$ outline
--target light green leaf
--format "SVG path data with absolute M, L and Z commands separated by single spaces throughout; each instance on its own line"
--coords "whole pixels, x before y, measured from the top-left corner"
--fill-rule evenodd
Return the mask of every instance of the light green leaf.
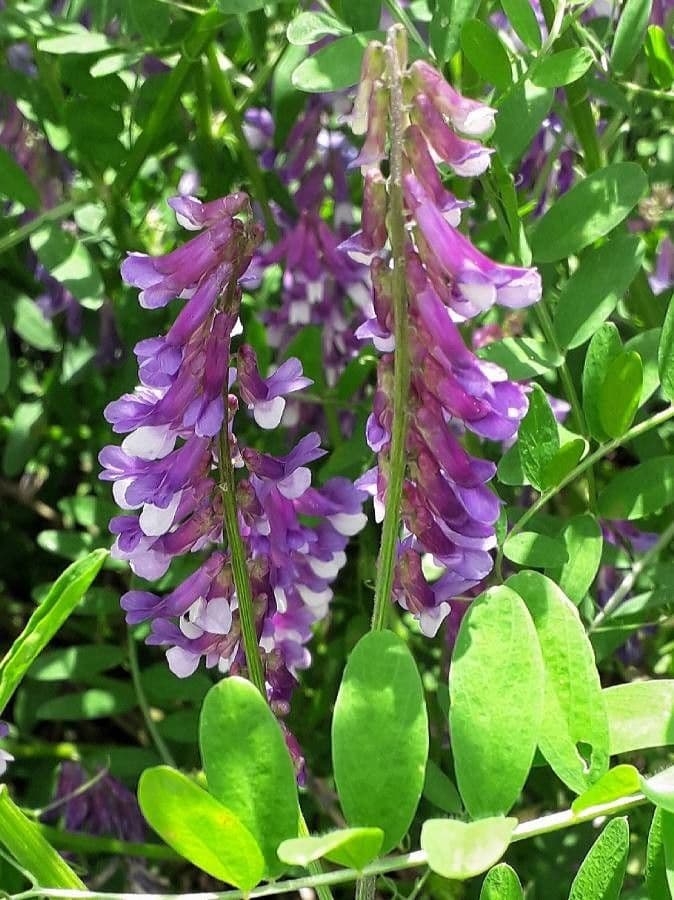
M 488 344 L 477 351 L 479 357 L 502 366 L 512 380 L 522 380 L 532 378 L 546 373 L 562 364 L 563 358 L 555 349 L 543 341 L 532 338 L 508 338 Z
M 534 9 L 529 0 L 501 0 L 501 5 L 515 32 L 525 45 L 531 49 L 538 50 L 542 45 L 540 28 L 537 21 Z
M 557 424 L 544 391 L 538 384 L 534 384 L 533 389 L 529 396 L 529 410 L 520 425 L 518 440 L 519 454 L 523 472 L 535 488 L 543 490 L 550 485 L 546 478 L 546 468 L 555 457 L 560 447 Z
M 6 476 L 13 477 L 20 473 L 33 452 L 37 443 L 37 438 L 44 419 L 44 408 L 41 400 L 37 400 L 18 404 L 15 408 L 11 426 L 11 430 L 3 451 L 3 469 Z
M 448 819 L 432 819 L 424 822 L 421 834 L 421 848 L 426 852 L 430 869 L 445 878 L 456 880 L 464 880 L 475 876 L 487 870 L 499 860 L 505 853 L 518 819 L 498 816 L 470 822 Z
M 384 835 L 380 828 L 345 828 L 324 835 L 290 839 L 283 842 L 278 849 L 279 859 L 290 865 L 299 865 L 306 868 L 310 862 L 324 858 L 343 866 L 361 870 L 378 855 Z
M 80 301 L 94 302 L 103 298 L 104 288 L 100 273 L 86 246 L 58 225 L 49 225 L 35 232 L 30 239 L 31 246 L 40 261 L 50 274 L 73 294 Z
M 505 863 L 501 863 L 489 871 L 483 883 L 479 900 L 524 900 L 524 896 L 519 878 L 514 870 Z
M 610 361 L 599 394 L 599 417 L 603 430 L 612 438 L 618 438 L 627 432 L 633 421 L 641 398 L 643 382 L 643 367 L 640 356 L 634 351 L 624 350 Z
M 554 89 L 538 87 L 527 80 L 516 82 L 499 100 L 493 142 L 504 164 L 510 166 L 518 160 L 529 146 L 550 111 L 554 97 Z
M 278 859 L 276 851 L 281 842 L 298 834 L 298 808 L 297 789 L 293 765 L 279 723 L 263 697 L 249 681 L 238 677 L 229 677 L 213 687 L 207 695 L 202 708 L 199 731 L 200 748 L 209 791 L 240 819 L 256 840 L 264 856 L 267 876 L 275 876 L 284 870 Z
M 27 678 L 38 681 L 82 681 L 118 665 L 125 659 L 126 655 L 123 649 L 107 644 L 87 645 L 83 644 L 42 653 L 27 672 Z
M 572 812 L 577 815 L 593 807 L 616 800 L 622 797 L 638 792 L 640 788 L 639 773 L 634 766 L 623 764 L 610 769 L 596 782 L 572 802 Z
M 669 401 L 674 401 L 674 293 L 670 299 L 666 316 L 663 325 L 658 350 L 658 370 L 663 392 Z
M 449 723 L 458 787 L 466 808 L 473 818 L 506 813 L 515 803 L 526 781 L 536 748 L 543 705 L 544 676 L 543 663 L 533 622 L 522 599 L 510 588 L 502 586 L 488 590 L 472 603 L 462 622 L 453 653 L 449 679 L 450 697 Z
M 501 90 L 506 90 L 511 84 L 513 79 L 511 63 L 506 49 L 498 35 L 490 26 L 478 19 L 470 19 L 464 23 L 461 33 L 461 47 L 466 57 L 483 79 Z
M 556 201 L 539 222 L 532 234 L 531 243 L 534 260 L 538 262 L 553 262 L 576 253 L 606 234 L 623 221 L 647 190 L 647 178 L 641 167 L 634 162 L 622 162 L 610 165 L 593 173 L 578 183 Z
M 261 851 L 252 835 L 234 814 L 212 796 L 181 773 L 166 766 L 160 766 L 144 771 L 138 784 L 138 800 L 144 816 L 150 825 L 169 846 L 196 866 L 214 877 L 248 892 L 262 879 L 264 872 L 264 861 Z
M 41 52 L 58 55 L 69 54 L 78 54 L 101 53 L 114 47 L 109 38 L 104 34 L 89 31 L 82 26 L 73 23 L 69 27 L 69 33 L 44 38 L 38 41 L 37 47 Z
M 589 431 L 600 442 L 608 439 L 601 422 L 600 415 L 600 393 L 611 361 L 621 353 L 622 347 L 617 328 L 613 323 L 605 323 L 596 332 L 592 338 L 586 355 L 582 377 L 583 397 L 583 407 Z
M 339 36 L 351 33 L 351 29 L 332 16 L 322 12 L 302 12 L 289 23 L 287 30 L 287 36 L 289 43 L 299 46 L 309 45 L 328 35 L 335 35 Z
M 664 872 L 668 890 L 670 897 L 674 895 L 674 814 L 670 811 L 661 809 L 661 829 L 664 863 Z
M 654 812 L 648 838 L 645 873 L 645 877 L 649 900 L 671 900 L 672 895 L 668 885 L 668 880 L 672 874 L 672 865 L 666 863 L 665 856 L 663 834 L 663 822 L 667 821 L 669 838 L 674 822 L 674 816 L 657 807 Z
M 383 33 L 375 31 L 344 36 L 323 47 L 300 63 L 292 74 L 292 83 L 297 89 L 311 93 L 321 93 L 341 90 L 352 86 L 359 80 L 363 55 L 366 45 L 373 40 L 380 40 L 384 37 Z
M 508 579 L 506 585 L 523 599 L 534 622 L 543 658 L 545 689 L 543 708 L 538 730 L 538 743 L 543 755 L 559 778 L 577 793 L 582 793 L 608 770 L 609 748 L 608 720 L 592 649 L 576 608 L 553 581 L 536 572 L 523 572 Z
M 570 518 L 562 529 L 561 536 L 567 551 L 567 562 L 559 569 L 547 573 L 559 586 L 562 591 L 576 606 L 580 604 L 593 582 L 600 565 L 603 545 L 602 530 L 593 515 L 587 513 Z
M 506 539 L 503 548 L 503 552 L 506 558 L 520 565 L 544 568 L 550 565 L 557 566 L 563 565 L 568 559 L 566 550 L 563 544 L 556 538 L 530 531 L 522 531 Z
M 46 598 L 33 613 L 21 634 L 14 641 L 10 649 L 0 662 L 0 715 L 24 676 L 37 657 L 72 612 L 97 575 L 108 554 L 108 550 L 96 550 L 84 559 L 68 567 L 56 581 L 50 590 Z
M 611 51 L 610 63 L 613 71 L 618 74 L 624 73 L 629 67 L 643 45 L 653 0 L 626 0 L 616 30 Z
M 24 170 L 14 159 L 4 147 L 0 147 L 0 195 L 18 202 L 28 209 L 37 209 L 40 204 L 39 194 Z
M 619 234 L 597 249 L 589 249 L 581 256 L 579 267 L 563 287 L 556 307 L 554 327 L 557 338 L 562 347 L 573 348 L 581 345 L 592 336 L 599 327 L 611 314 L 638 272 L 643 260 L 644 244 L 638 235 Z
M 653 804 L 670 813 L 674 813 L 674 767 L 670 767 L 648 778 L 639 775 L 640 788 L 642 792 Z
M 650 25 L 647 30 L 646 40 L 644 48 L 650 71 L 657 84 L 664 89 L 670 88 L 674 79 L 674 56 L 670 47 L 666 33 L 663 28 L 657 25 Z
M 629 826 L 626 818 L 616 818 L 609 821 L 583 861 L 579 870 L 572 884 L 569 900 L 618 900 L 624 878 L 629 850 Z
M 569 48 L 555 53 L 543 59 L 532 75 L 533 84 L 546 88 L 556 88 L 572 83 L 582 77 L 592 64 L 593 60 L 592 52 L 586 48 Z
M 614 755 L 655 747 L 661 747 L 674 744 L 674 680 L 657 680 L 637 681 L 608 688 L 603 691 L 609 721 L 610 753 Z
M 580 437 L 575 437 L 561 445 L 554 456 L 544 465 L 541 475 L 543 483 L 550 487 L 557 485 L 572 471 L 584 455 L 588 447 L 588 442 Z
M 332 747 L 335 781 L 346 820 L 351 826 L 380 827 L 384 833 L 382 852 L 386 853 L 399 843 L 411 824 L 423 789 L 425 768 L 428 752 L 428 722 L 421 679 L 410 651 L 402 640 L 390 631 L 371 633 L 361 638 L 349 657 L 335 705 L 332 727 Z
M 54 352 L 60 349 L 61 344 L 52 321 L 46 318 L 42 311 L 34 301 L 25 295 L 20 295 L 14 303 L 14 317 L 13 328 L 21 339 L 37 350 Z
M 654 328 L 639 332 L 627 341 L 624 346 L 625 350 L 636 351 L 641 358 L 643 369 L 643 385 L 639 405 L 642 406 L 653 395 L 660 385 L 660 378 L 658 372 L 658 345 L 661 333 L 661 328 Z
M 633 520 L 642 518 L 668 506 L 674 502 L 674 456 L 664 456 L 650 459 L 628 470 L 619 471 L 599 495 L 598 504 L 600 515 L 610 519 L 626 519 Z

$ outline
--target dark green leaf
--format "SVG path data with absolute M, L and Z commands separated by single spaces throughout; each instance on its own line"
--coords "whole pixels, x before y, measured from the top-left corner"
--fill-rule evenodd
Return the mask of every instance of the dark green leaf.
M 674 295 L 671 296 L 658 347 L 658 370 L 663 392 L 669 401 L 674 401 Z
M 121 648 L 106 644 L 90 645 L 83 644 L 43 653 L 33 664 L 27 673 L 27 677 L 39 681 L 63 681 L 68 680 L 81 681 L 120 664 L 125 658 L 125 653 Z
M 583 393 L 583 407 L 589 431 L 598 441 L 604 441 L 608 438 L 601 423 L 600 412 L 600 393 L 611 361 L 621 353 L 622 347 L 617 328 L 613 323 L 605 323 L 596 331 L 589 345 L 585 360 L 582 379 Z
M 507 372 L 510 378 L 514 380 L 523 380 L 538 376 L 558 367 L 563 361 L 563 357 L 552 347 L 543 341 L 532 338 L 507 338 L 489 344 L 479 349 L 478 356 L 503 367 Z
M 238 818 L 217 800 L 181 773 L 166 766 L 160 766 L 144 771 L 138 786 L 138 799 L 143 814 L 150 825 L 169 846 L 196 866 L 214 877 L 248 892 L 262 879 L 264 871 L 264 859 L 255 839 Z
M 241 820 L 256 840 L 264 856 L 267 876 L 274 876 L 283 871 L 276 852 L 280 842 L 298 835 L 298 805 L 296 781 L 292 762 L 279 723 L 263 697 L 249 681 L 238 677 L 230 677 L 211 688 L 202 707 L 199 734 L 200 748 L 209 791 Z
M 525 79 L 513 85 L 500 99 L 498 103 L 499 112 L 497 116 L 493 142 L 503 162 L 507 165 L 515 163 L 529 146 L 551 109 L 555 91 L 548 88 L 541 88 Z
M 518 440 L 519 455 L 523 471 L 533 486 L 543 491 L 549 484 L 546 478 L 546 468 L 556 455 L 560 447 L 557 424 L 544 391 L 538 384 L 534 384 L 533 389 L 529 396 L 529 410 L 520 425 Z
M 40 204 L 40 196 L 25 172 L 8 152 L 5 148 L 0 147 L 0 195 L 19 202 L 28 209 L 37 209 Z
M 519 879 L 515 871 L 505 863 L 500 863 L 488 872 L 481 889 L 479 900 L 524 900 L 524 896 Z
M 615 818 L 606 825 L 584 860 L 572 884 L 569 900 L 618 900 L 624 878 L 629 850 L 629 826 L 626 818 Z
M 427 763 L 423 792 L 423 796 L 436 807 L 452 815 L 459 815 L 462 810 L 462 804 L 457 789 L 452 781 L 439 767 L 436 763 L 429 759 Z
M 537 50 L 541 48 L 541 35 L 534 9 L 529 0 L 501 0 L 502 7 L 518 37 L 531 49 Z
M 91 308 L 97 308 L 103 296 L 104 288 L 101 276 L 86 246 L 69 233 L 57 225 L 50 225 L 43 228 L 33 234 L 30 240 L 31 246 L 40 261 L 51 275 L 72 293 L 76 298 L 89 304 Z
M 360 640 L 349 657 L 335 705 L 332 727 L 332 747 L 335 781 L 346 820 L 351 826 L 380 827 L 384 832 L 382 852 L 386 853 L 398 844 L 409 828 L 422 793 L 428 748 L 428 725 L 422 683 L 413 658 L 403 641 L 390 631 L 370 633 Z
M 426 852 L 430 869 L 445 878 L 456 880 L 464 880 L 482 873 L 496 863 L 505 853 L 518 819 L 498 816 L 470 822 L 448 819 L 432 819 L 423 823 L 421 835 L 421 847 Z
M 622 351 L 610 361 L 599 394 L 599 416 L 602 429 L 612 438 L 618 438 L 627 432 L 633 421 L 641 398 L 643 382 L 643 367 L 640 356 L 634 351 Z
M 560 295 L 555 314 L 554 326 L 557 339 L 562 347 L 573 348 L 581 345 L 593 335 L 602 323 L 609 317 L 635 277 L 642 263 L 644 244 L 637 235 L 618 234 L 598 249 L 590 249 L 581 257 L 579 267 L 565 284 Z
M 495 31 L 485 23 L 478 19 L 470 19 L 464 23 L 461 33 L 461 47 L 466 57 L 483 79 L 501 90 L 505 90 L 512 84 L 512 69 L 507 50 Z
M 523 572 L 508 579 L 507 585 L 523 599 L 533 619 L 542 653 L 545 679 L 545 692 L 542 718 L 539 724 L 538 742 L 543 755 L 560 779 L 577 793 L 581 793 L 608 770 L 609 746 L 608 722 L 592 648 L 575 606 L 551 580 L 536 572 Z
M 543 467 L 541 474 L 542 482 L 551 487 L 559 484 L 566 475 L 576 466 L 587 450 L 587 443 L 583 438 L 575 437 L 570 440 L 562 443 L 556 453 Z
M 9 385 L 11 376 L 11 357 L 4 324 L 0 320 L 0 393 L 4 393 Z
M 603 516 L 610 519 L 640 519 L 668 506 L 674 502 L 674 456 L 664 456 L 651 459 L 630 469 L 621 471 L 615 476 L 601 493 L 598 500 L 599 513 Z
M 532 76 L 532 82 L 540 87 L 554 88 L 563 86 L 571 83 L 582 77 L 592 64 L 593 60 L 592 52 L 586 48 L 569 48 L 553 54 L 543 59 Z
M 611 68 L 618 74 L 624 73 L 629 67 L 642 47 L 652 7 L 652 0 L 626 0 L 616 30 L 611 51 Z
M 379 27 L 381 12 L 381 0 L 368 0 L 368 2 L 363 2 L 363 0 L 341 0 L 341 7 L 343 18 L 351 27 L 355 32 L 375 30 Z
M 553 262 L 576 253 L 606 234 L 622 222 L 647 190 L 647 179 L 642 168 L 634 162 L 622 162 L 610 165 L 593 173 L 578 183 L 556 201 L 539 222 L 532 235 L 531 244 L 534 259 L 538 262 Z
M 323 47 L 300 63 L 292 75 L 292 84 L 300 90 L 311 93 L 321 93 L 341 90 L 352 86 L 359 80 L 364 49 L 370 41 L 383 38 L 383 33 L 374 31 L 342 37 Z
M 35 715 L 39 720 L 56 721 L 74 721 L 100 719 L 123 714 L 137 707 L 137 697 L 132 687 L 127 684 L 119 683 L 103 688 L 92 688 L 83 692 L 66 694 L 52 698 L 39 705 Z
M 674 708 L 674 680 L 637 681 L 608 688 L 603 691 L 609 721 L 610 753 L 613 755 L 655 747 L 662 747 L 674 744 L 674 718 L 671 713 Z
M 577 815 L 593 807 L 619 799 L 630 794 L 636 793 L 640 790 L 639 773 L 633 765 L 622 764 L 610 769 L 597 781 L 576 799 L 572 804 L 572 812 Z
M 27 296 L 21 295 L 17 299 L 14 305 L 14 317 L 13 328 L 21 339 L 37 350 L 54 352 L 59 350 L 61 345 L 52 321 L 46 318 L 42 311 L 35 302 Z
M 242 15 L 263 8 L 266 4 L 267 0 L 216 0 L 216 6 L 222 12 L 226 14 L 237 14 Z
M 506 539 L 503 547 L 503 551 L 506 558 L 520 565 L 544 568 L 550 565 L 557 566 L 563 565 L 568 559 L 565 546 L 558 539 L 531 531 L 522 531 Z
M 497 587 L 487 591 L 471 604 L 462 622 L 453 653 L 449 679 L 450 695 L 450 732 L 458 787 L 466 808 L 473 818 L 508 812 L 518 798 L 529 772 L 536 747 L 543 704 L 544 676 L 543 663 L 533 622 L 522 599 L 508 587 Z
M 643 367 L 643 383 L 640 401 L 640 407 L 654 394 L 660 384 L 658 369 L 658 348 L 661 332 L 661 328 L 653 328 L 637 333 L 625 343 L 624 349 L 636 351 L 641 358 Z
M 378 855 L 384 836 L 380 828 L 344 828 L 324 835 L 290 839 L 283 842 L 278 849 L 279 859 L 290 865 L 299 865 L 306 868 L 310 862 L 324 858 L 343 866 L 361 870 Z
M 334 17 L 322 12 L 302 12 L 289 23 L 287 30 L 288 41 L 292 44 L 300 46 L 309 45 L 328 35 L 334 35 L 339 36 L 351 33 L 351 29 L 347 27 Z
M 444 63 L 452 58 L 459 48 L 460 36 L 464 23 L 475 16 L 480 5 L 480 0 L 436 0 L 434 10 L 429 29 L 431 47 L 440 63 Z
M 33 452 L 37 442 L 37 436 L 43 423 L 44 409 L 42 401 L 38 400 L 17 404 L 11 424 L 11 430 L 3 451 L 3 469 L 6 476 L 12 477 L 20 473 Z

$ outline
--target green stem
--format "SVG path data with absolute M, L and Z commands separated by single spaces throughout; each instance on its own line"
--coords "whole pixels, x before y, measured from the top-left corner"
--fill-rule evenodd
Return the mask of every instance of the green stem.
M 224 522 L 231 558 L 231 564 L 238 601 L 238 606 L 244 650 L 250 679 L 266 700 L 265 678 L 259 650 L 249 573 L 247 568 L 245 549 L 239 528 L 236 500 L 236 487 L 229 443 L 227 413 L 225 413 L 225 421 L 219 434 L 219 454 L 220 488 L 223 499 Z
M 190 72 L 197 62 L 199 57 L 217 29 L 225 22 L 226 17 L 216 9 L 211 9 L 195 21 L 185 40 L 183 52 L 179 61 L 168 77 L 149 116 L 147 123 L 132 148 L 124 166 L 120 168 L 113 186 L 114 193 L 118 196 L 124 195 L 135 178 L 153 146 L 158 135 L 165 127 L 171 111 L 184 86 Z
M 86 855 L 108 855 L 124 857 L 135 857 L 155 860 L 172 861 L 182 861 L 181 857 L 167 846 L 160 844 L 129 842 L 110 837 L 95 836 L 84 834 L 67 832 L 55 827 L 38 824 L 39 829 L 43 837 L 56 849 L 69 851 Z
M 244 165 L 246 169 L 255 198 L 261 207 L 268 235 L 274 241 L 278 239 L 279 233 L 270 205 L 264 180 L 255 155 L 251 149 L 243 129 L 241 118 L 231 86 L 229 79 L 222 70 L 219 63 L 215 46 L 211 44 L 207 50 L 207 55 L 211 81 L 226 114 L 228 122 L 237 139 L 237 145 Z
M 400 522 L 400 511 L 406 464 L 405 448 L 407 431 L 410 376 L 410 366 L 408 354 L 408 320 L 405 251 L 405 233 L 402 188 L 404 109 L 400 62 L 394 40 L 401 29 L 398 25 L 391 30 L 386 48 L 386 55 L 391 101 L 389 204 L 389 232 L 392 255 L 392 301 L 395 336 L 392 433 L 386 496 L 386 506 L 378 561 L 373 614 L 371 626 L 372 630 L 384 629 L 393 583 L 396 551 Z
M 524 527 L 551 499 L 599 460 L 614 450 L 674 417 L 674 406 L 670 406 L 641 423 L 637 424 L 622 436 L 602 445 L 594 452 L 584 459 L 555 486 L 542 493 L 539 497 L 524 513 L 509 532 L 508 538 L 520 532 Z M 502 563 L 503 554 L 500 547 L 497 557 L 497 571 Z
M 335 885 L 353 882 L 365 876 L 373 876 L 427 866 L 427 855 L 422 849 L 410 853 L 382 858 L 365 867 L 362 872 L 352 869 L 340 869 L 319 875 L 285 880 L 261 886 L 246 894 L 238 890 L 222 892 L 205 892 L 186 895 L 109 893 L 42 889 L 28 890 L 13 896 L 12 900 L 31 900 L 38 897 L 69 898 L 73 900 L 239 900 L 259 898 L 300 891 L 305 888 L 316 888 L 320 885 Z M 512 843 L 555 832 L 602 817 L 615 816 L 650 802 L 641 794 L 632 794 L 609 802 L 590 807 L 577 814 L 571 810 L 567 810 L 520 823 L 516 828 L 511 839 Z
M 635 564 L 619 586 L 611 596 L 592 622 L 588 630 L 590 632 L 597 630 L 613 613 L 621 604 L 632 590 L 641 574 L 659 554 L 674 538 L 674 521 L 662 532 L 657 541 Z
M 89 191 L 74 198 L 62 202 L 0 238 L 0 254 L 4 253 L 30 236 L 45 225 L 65 218 L 80 206 L 85 204 L 97 196 L 96 191 Z
M 133 685 L 147 730 L 160 756 L 165 763 L 176 769 L 177 765 L 169 749 L 158 730 L 156 724 L 152 718 L 152 713 L 143 686 L 139 667 L 136 643 L 133 631 L 129 628 L 127 636 L 129 663 Z

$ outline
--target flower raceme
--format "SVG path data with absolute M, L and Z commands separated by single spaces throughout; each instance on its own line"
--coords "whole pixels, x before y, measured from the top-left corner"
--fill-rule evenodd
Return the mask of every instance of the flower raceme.
M 104 414 L 115 432 L 125 435 L 120 446 L 108 446 L 101 453 L 102 479 L 112 481 L 114 497 L 124 512 L 109 523 L 115 538 L 113 556 L 128 561 L 135 575 L 151 581 L 163 577 L 174 558 L 197 553 L 199 562 L 190 575 L 165 595 L 136 589 L 121 598 L 129 624 L 151 621 L 148 643 L 167 647 L 168 665 L 181 678 L 193 673 L 202 659 L 222 672 L 239 671 L 245 664 L 237 593 L 229 553 L 223 546 L 223 501 L 217 475 L 220 447 L 228 449 L 234 466 L 246 472 L 236 485 L 239 530 L 245 545 L 260 652 L 263 658 L 268 696 L 277 711 L 286 712 L 297 671 L 309 665 L 308 643 L 314 623 L 326 615 L 332 592 L 330 586 L 346 560 L 346 543 L 366 522 L 361 508 L 365 495 L 344 478 L 332 478 L 320 488 L 312 488 L 309 464 L 323 455 L 317 434 L 309 434 L 284 458 L 240 447 L 232 426 L 239 403 L 234 388 L 260 428 L 275 428 L 283 416 L 287 396 L 309 385 L 298 359 L 289 359 L 267 378 L 259 370 L 255 351 L 244 343 L 232 359 L 231 341 L 241 330 L 238 315 L 245 273 L 263 234 L 253 220 L 247 195 L 240 193 L 205 204 L 189 196 L 170 200 L 180 225 L 199 234 L 179 248 L 159 258 L 132 252 L 121 266 L 124 280 L 140 289 L 140 304 L 150 309 L 182 300 L 180 311 L 166 334 L 136 344 L 140 383 L 135 391 L 108 405 Z
M 401 154 L 403 208 L 405 233 L 403 263 L 406 283 L 410 370 L 410 389 L 407 409 L 406 466 L 401 505 L 402 531 L 393 586 L 397 601 L 416 616 L 424 633 L 433 635 L 449 611 L 451 599 L 470 590 L 490 573 L 500 501 L 488 486 L 496 466 L 469 454 L 459 441 L 465 429 L 484 439 L 501 442 L 512 440 L 527 409 L 525 388 L 508 380 L 504 369 L 477 358 L 465 344 L 458 326 L 497 304 L 517 310 L 540 300 L 542 284 L 537 270 L 496 263 L 480 252 L 457 227 L 466 203 L 458 201 L 443 183 L 437 163 L 446 164 L 454 175 L 468 178 L 485 172 L 492 152 L 478 141 L 492 129 L 495 110 L 458 94 L 432 66 L 420 60 L 407 67 L 404 32 L 394 26 L 387 47 L 375 41 L 367 48 L 351 121 L 354 132 L 365 136 L 362 150 L 353 164 L 360 166 L 364 179 L 362 229 L 341 245 L 353 257 L 370 264 L 374 294 L 374 315 L 356 332 L 382 352 L 373 409 L 367 425 L 367 442 L 378 455 L 378 464 L 357 483 L 374 495 L 377 519 L 383 518 L 389 473 L 395 356 L 393 309 L 393 261 L 389 239 L 390 189 L 380 163 L 395 151 Z M 390 147 L 389 120 L 394 113 L 403 117 L 402 147 Z M 424 575 L 422 559 L 428 553 L 444 573 L 431 584 Z M 403 109 L 393 113 L 390 99 L 396 86 L 403 99 Z M 400 73 L 389 63 L 394 53 L 398 56 Z

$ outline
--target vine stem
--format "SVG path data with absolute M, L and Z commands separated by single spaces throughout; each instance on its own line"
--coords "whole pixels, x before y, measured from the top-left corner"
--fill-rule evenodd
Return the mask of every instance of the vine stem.
M 404 105 L 401 78 L 401 65 L 396 44 L 397 35 L 405 33 L 401 25 L 391 28 L 385 50 L 390 92 L 391 124 L 390 131 L 390 175 L 388 183 L 389 204 L 388 215 L 393 268 L 392 275 L 392 298 L 395 346 L 394 358 L 393 411 L 391 443 L 385 513 L 378 562 L 371 630 L 384 629 L 393 583 L 396 550 L 400 521 L 400 510 L 406 461 L 405 456 L 410 378 L 410 367 L 408 351 L 408 320 L 405 254 L 405 235 L 402 184 L 404 118 Z
M 630 571 L 593 620 L 588 630 L 591 633 L 600 627 L 613 613 L 620 605 L 631 591 L 640 575 L 650 563 L 674 538 L 674 521 L 662 532 L 657 541 L 635 564 Z
M 29 237 L 44 225 L 66 218 L 80 206 L 89 202 L 97 196 L 96 191 L 88 191 L 73 198 L 65 201 L 39 215 L 0 238 L 0 255 Z
M 542 493 L 539 497 L 524 513 L 509 532 L 507 537 L 511 537 L 520 532 L 536 513 L 564 488 L 585 471 L 606 455 L 624 444 L 644 434 L 674 417 L 674 406 L 671 406 L 646 420 L 634 426 L 622 436 L 602 445 L 595 451 L 584 459 L 555 486 Z M 498 552 L 496 568 L 499 572 L 503 558 L 502 546 Z
M 280 881 L 261 886 L 246 894 L 238 890 L 222 892 L 208 892 L 185 894 L 145 894 L 111 893 L 37 887 L 11 896 L 9 900 L 32 900 L 39 897 L 62 898 L 66 900 L 242 900 L 266 897 L 322 886 L 342 884 L 356 881 L 364 876 L 373 876 L 427 866 L 428 860 L 425 851 L 417 850 L 410 853 L 382 858 L 365 867 L 362 872 L 352 869 L 340 869 L 319 875 Z M 555 832 L 590 821 L 620 814 L 650 802 L 641 793 L 621 797 L 610 802 L 586 808 L 577 814 L 570 809 L 522 822 L 516 827 L 511 838 L 512 843 Z
M 139 665 L 137 648 L 133 631 L 128 629 L 127 637 L 129 666 L 133 685 L 141 712 L 148 732 L 157 751 L 164 762 L 171 767 L 176 768 L 176 763 L 167 745 L 158 730 L 156 724 L 152 718 L 152 713 L 143 686 Z

